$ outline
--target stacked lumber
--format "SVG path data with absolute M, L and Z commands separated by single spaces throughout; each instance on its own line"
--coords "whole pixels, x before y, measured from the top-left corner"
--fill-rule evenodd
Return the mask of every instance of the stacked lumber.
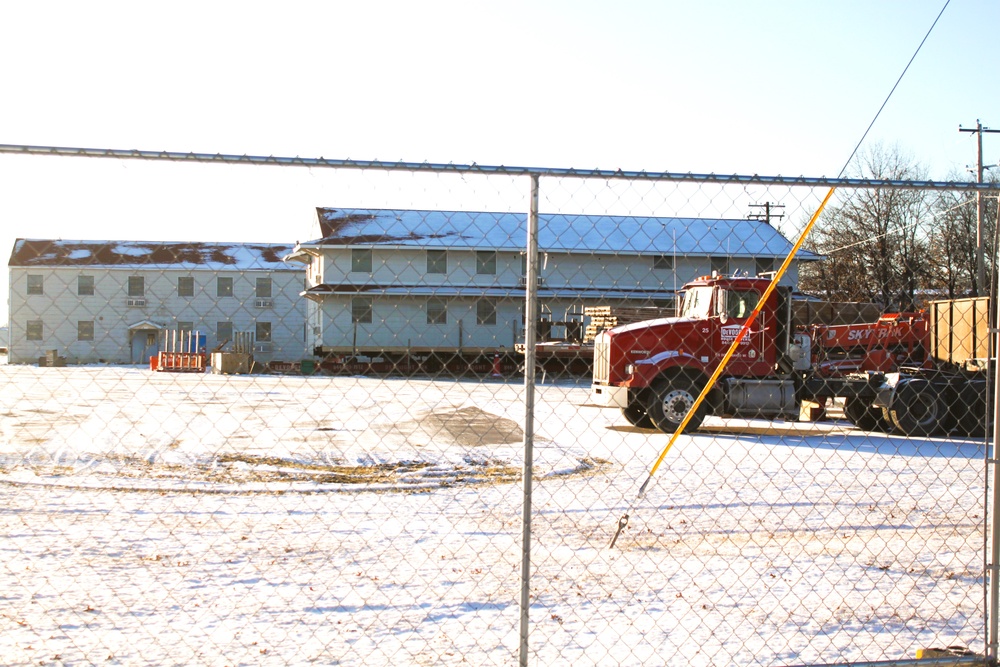
M 608 329 L 626 324 L 665 317 L 669 317 L 675 315 L 674 308 L 614 306 L 593 306 L 584 308 L 584 316 L 590 318 L 590 322 L 586 326 L 583 343 L 592 343 L 598 334 Z

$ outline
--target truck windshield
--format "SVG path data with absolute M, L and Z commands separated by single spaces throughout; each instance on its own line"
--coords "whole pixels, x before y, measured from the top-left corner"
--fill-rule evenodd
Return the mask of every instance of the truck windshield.
M 706 319 L 709 317 L 711 298 L 713 287 L 694 287 L 688 290 L 685 294 L 680 316 L 685 318 Z

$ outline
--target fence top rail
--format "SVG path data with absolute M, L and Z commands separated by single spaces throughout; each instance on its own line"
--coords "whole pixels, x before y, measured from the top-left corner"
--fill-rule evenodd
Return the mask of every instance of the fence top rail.
M 757 184 L 861 189 L 868 188 L 931 189 L 993 192 L 1000 191 L 1000 183 L 985 183 L 946 181 L 920 181 L 809 177 L 801 176 L 795 177 L 728 174 L 707 174 L 622 170 L 528 167 L 492 165 L 342 159 L 276 156 L 262 156 L 209 153 L 24 145 L 0 144 L 0 154 L 13 154 L 67 157 L 81 157 L 207 163 L 239 164 L 295 167 L 433 172 L 493 175 L 530 175 L 550 177 L 713 183 L 722 184 Z

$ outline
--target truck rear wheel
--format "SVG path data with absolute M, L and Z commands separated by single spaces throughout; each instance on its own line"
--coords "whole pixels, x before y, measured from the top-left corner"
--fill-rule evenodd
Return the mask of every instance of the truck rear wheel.
M 897 386 L 889 411 L 890 417 L 895 427 L 902 433 L 909 436 L 927 436 L 946 431 L 950 428 L 950 412 L 933 386 L 925 380 L 912 380 Z
M 644 407 L 640 403 L 632 402 L 628 407 L 622 408 L 622 413 L 626 420 L 632 425 L 639 428 L 655 428 L 655 425 Z
M 686 378 L 678 377 L 660 383 L 654 386 L 647 409 L 647 413 L 656 427 L 664 433 L 673 434 L 681 424 L 693 405 L 700 392 L 692 381 Z M 690 432 L 699 428 L 705 416 L 705 407 L 703 403 L 689 421 L 687 427 Z
M 850 422 L 860 429 L 866 431 L 888 433 L 892 428 L 892 422 L 883 412 L 881 408 L 873 406 L 870 400 L 854 397 L 845 399 L 844 413 Z
M 985 379 L 971 381 L 961 385 L 955 393 L 954 399 L 947 402 L 952 406 L 952 414 L 958 431 L 964 435 L 975 438 L 983 438 L 988 437 L 992 434 L 993 414 L 992 406 L 987 404 L 987 388 Z
M 970 408 L 957 418 L 957 428 L 963 435 L 974 438 L 988 438 L 992 433 L 992 416 L 978 413 L 974 410 Z

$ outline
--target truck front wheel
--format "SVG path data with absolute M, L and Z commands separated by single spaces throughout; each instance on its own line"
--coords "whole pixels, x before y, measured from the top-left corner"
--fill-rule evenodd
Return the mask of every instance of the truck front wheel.
M 681 424 L 695 402 L 699 392 L 694 383 L 685 378 L 679 377 L 661 383 L 654 386 L 647 409 L 648 414 L 656 428 L 667 434 L 673 434 Z M 688 422 L 687 429 L 691 431 L 696 430 L 701 424 L 705 416 L 705 407 L 703 403 Z
M 933 386 L 923 380 L 913 380 L 897 386 L 889 411 L 890 417 L 895 427 L 902 433 L 908 436 L 927 436 L 940 432 L 946 432 L 950 427 L 949 411 Z

